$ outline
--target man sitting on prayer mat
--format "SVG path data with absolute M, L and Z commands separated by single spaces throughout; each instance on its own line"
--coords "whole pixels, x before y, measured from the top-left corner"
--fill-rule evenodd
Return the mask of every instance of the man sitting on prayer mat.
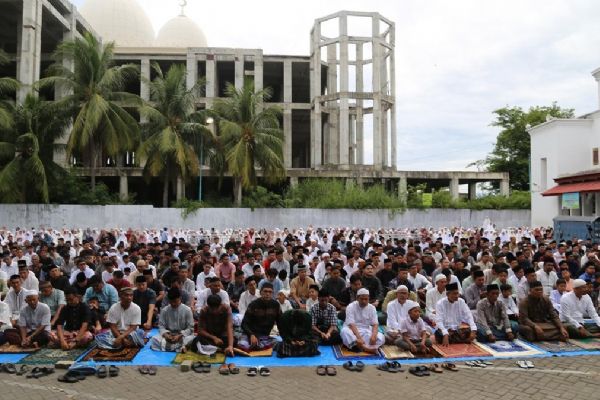
M 135 347 L 144 347 L 144 331 L 138 327 L 141 325 L 141 308 L 133 302 L 133 288 L 126 287 L 121 289 L 119 296 L 119 302 L 112 305 L 107 314 L 106 321 L 109 325 L 110 331 L 96 335 L 96 342 L 98 347 L 106 349 L 117 349 Z
M 233 356 L 233 326 L 232 313 L 230 307 L 222 302 L 222 298 L 216 294 L 210 294 L 206 301 L 206 305 L 200 310 L 198 326 L 198 336 L 194 340 L 190 346 L 191 350 L 205 354 L 214 352 L 218 348 L 224 350 L 225 354 Z M 204 351 L 201 346 L 214 346 L 212 351 Z
M 93 335 L 89 330 L 90 326 L 91 316 L 90 310 L 87 304 L 83 303 L 74 289 L 69 287 L 65 291 L 66 305 L 59 311 L 56 323 L 56 330 L 52 331 L 50 335 L 50 340 L 55 347 L 59 347 L 64 350 L 69 350 L 78 347 L 86 347 L 93 339 Z
M 394 344 L 404 351 L 409 351 L 414 354 L 428 354 L 432 345 L 426 324 L 421 317 L 421 310 L 419 304 L 409 300 L 409 306 L 408 317 L 401 320 L 399 329 L 401 336 L 393 342 Z
M 500 287 L 496 284 L 489 284 L 486 289 L 486 298 L 482 299 L 477 303 L 476 312 L 477 340 L 481 342 L 494 342 L 497 340 L 504 340 L 513 341 L 518 330 L 518 324 L 514 321 L 510 321 L 507 314 L 505 305 L 498 299 L 500 295 Z
M 476 338 L 477 327 L 474 321 L 472 313 L 464 300 L 459 297 L 459 289 L 457 283 L 451 283 L 446 286 L 446 298 L 440 299 L 436 305 L 435 316 L 436 328 L 435 335 L 437 343 L 445 346 L 456 343 L 470 343 Z
M 273 285 L 269 282 L 264 282 L 260 290 L 261 298 L 253 301 L 248 307 L 241 324 L 242 334 L 239 339 L 237 346 L 244 351 L 259 350 L 270 348 L 275 344 L 275 339 L 269 336 L 274 326 L 279 320 L 281 316 L 281 311 L 279 303 L 273 299 Z
M 369 304 L 369 290 L 362 288 L 357 291 L 357 300 L 351 303 L 346 309 L 346 318 L 341 333 L 343 343 L 348 349 L 361 351 L 373 354 L 376 354 L 378 350 L 385 342 L 385 338 L 383 334 L 378 331 L 379 324 L 378 323 L 377 312 L 374 305 Z
M 278 357 L 309 357 L 319 355 L 318 346 L 318 341 L 312 336 L 312 319 L 310 313 L 300 309 L 294 309 L 283 313 L 278 323 L 278 328 L 282 341 L 275 346 Z
M 21 346 L 24 348 L 37 348 L 45 346 L 49 341 L 51 316 L 49 307 L 45 304 L 39 302 L 39 294 L 37 290 L 31 290 L 26 292 L 25 299 L 27 305 L 23 307 L 20 313 L 18 323 L 21 340 Z
M 586 281 L 576 278 L 573 282 L 573 291 L 565 293 L 560 300 L 560 318 L 568 332 L 570 337 L 575 338 L 579 338 L 596 337 L 600 336 L 600 318 L 592 302 L 591 298 L 587 293 Z M 583 318 L 592 319 L 594 322 L 585 322 Z
M 136 287 L 133 293 L 133 302 L 139 306 L 141 311 L 141 321 L 142 323 L 141 328 L 148 331 L 153 327 L 155 318 L 156 294 L 153 290 L 148 288 L 146 277 L 138 275 L 135 282 Z
M 337 326 L 337 311 L 335 306 L 329 302 L 330 297 L 329 292 L 325 289 L 320 289 L 318 296 L 318 303 L 311 308 L 310 312 L 312 319 L 312 329 L 313 333 L 321 345 L 335 345 L 341 343 L 340 335 Z
M 446 288 L 448 281 L 444 274 L 438 274 L 435 279 L 435 286 L 427 290 L 426 295 L 426 310 L 425 315 L 431 319 L 434 319 L 436 311 L 436 306 L 438 301 L 446 297 Z
M 397 297 L 395 300 L 389 302 L 387 309 L 387 319 L 386 342 L 389 344 L 395 343 L 397 339 L 401 339 L 400 329 L 402 321 L 408 317 L 408 311 L 416 304 L 418 307 L 418 303 L 408 299 L 409 297 L 409 290 L 407 286 L 401 285 L 395 289 Z
M 186 305 L 182 303 L 182 295 L 180 289 L 176 287 L 170 289 L 167 294 L 169 305 L 163 308 L 160 313 L 159 322 L 159 334 L 152 337 L 151 342 L 151 349 L 158 351 L 164 351 L 185 352 L 187 346 L 194 338 L 194 322 L 192 310 Z
M 519 302 L 519 333 L 528 341 L 558 340 L 565 341 L 568 339 L 568 333 L 560 321 L 559 317 L 550 300 L 544 296 L 542 282 L 534 281 L 529 284 L 529 294 Z
M 57 289 L 53 288 L 49 281 L 44 281 L 39 284 L 40 290 L 39 302 L 46 304 L 50 308 L 51 314 L 51 326 L 54 327 L 60 311 L 66 304 L 64 293 L 62 290 Z

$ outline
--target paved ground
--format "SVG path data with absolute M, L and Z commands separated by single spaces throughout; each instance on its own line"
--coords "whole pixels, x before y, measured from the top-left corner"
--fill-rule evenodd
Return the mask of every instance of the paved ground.
M 382 373 L 370 365 L 361 373 L 338 370 L 338 377 L 318 377 L 313 368 L 273 368 L 271 377 L 248 377 L 243 374 L 235 376 L 221 376 L 215 371 L 208 375 L 191 372 L 182 373 L 176 368 L 159 368 L 157 377 L 141 376 L 134 367 L 122 367 L 120 377 L 101 379 L 92 376 L 76 384 L 64 384 L 56 381 L 59 371 L 53 375 L 36 380 L 14 375 L 0 374 L 0 399 L 23 400 L 79 399 L 106 400 L 129 399 L 154 399 L 161 400 L 188 399 L 212 396 L 227 399 L 284 399 L 288 400 L 305 399 L 350 399 L 373 400 L 373 395 L 382 398 L 437 399 L 507 400 L 536 399 L 544 400 L 565 399 L 600 399 L 600 357 L 555 358 L 533 359 L 537 367 L 532 370 L 522 370 L 516 367 L 514 360 L 496 361 L 494 366 L 483 369 L 460 366 L 460 372 L 446 372 L 422 378 L 415 377 L 406 372 L 398 374 Z

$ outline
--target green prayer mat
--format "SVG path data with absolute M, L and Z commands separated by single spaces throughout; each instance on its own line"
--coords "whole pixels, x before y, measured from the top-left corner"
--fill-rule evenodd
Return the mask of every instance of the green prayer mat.
M 54 365 L 57 361 L 74 361 L 89 349 L 74 349 L 65 351 L 61 349 L 55 349 L 45 348 L 27 356 L 18 362 L 18 364 L 50 364 Z
M 224 353 L 216 353 L 211 356 L 189 351 L 185 353 L 178 353 L 175 358 L 172 362 L 174 364 L 180 364 L 184 361 L 189 360 L 193 362 L 202 362 L 212 364 L 223 364 L 226 358 Z

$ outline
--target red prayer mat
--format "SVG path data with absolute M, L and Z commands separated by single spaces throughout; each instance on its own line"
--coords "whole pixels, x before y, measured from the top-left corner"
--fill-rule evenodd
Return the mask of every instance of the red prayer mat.
M 444 347 L 439 344 L 433 344 L 432 348 L 442 357 L 447 358 L 474 357 L 487 357 L 492 355 L 473 343 L 471 344 L 450 344 L 449 347 Z
M 141 348 L 126 348 L 119 350 L 113 350 L 103 349 L 96 347 L 89 352 L 83 359 L 83 361 L 108 361 L 123 362 L 132 361 L 134 357 L 138 354 Z
M 16 345 L 7 344 L 0 346 L 0 354 L 10 354 L 29 353 L 33 353 L 38 351 L 40 349 L 36 348 L 21 348 L 23 347 Z

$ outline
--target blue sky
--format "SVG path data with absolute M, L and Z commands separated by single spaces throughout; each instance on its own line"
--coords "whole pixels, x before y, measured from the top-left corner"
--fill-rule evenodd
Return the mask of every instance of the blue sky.
M 189 0 L 185 13 L 197 22 L 206 35 L 209 46 L 262 48 L 266 54 L 294 54 L 307 55 L 309 51 L 309 33 L 315 19 L 340 10 L 377 11 L 396 23 L 396 57 L 398 152 L 398 168 L 409 170 L 465 170 L 467 164 L 482 158 L 492 149 L 498 130 L 490 126 L 493 110 L 508 105 L 523 106 L 548 105 L 555 101 L 561 106 L 575 109 L 577 115 L 597 110 L 597 85 L 589 73 L 600 65 L 600 2 L 577 0 L 562 1 L 554 0 L 503 1 L 473 0 L 412 0 L 390 1 L 322 0 L 286 1 L 258 0 L 253 2 L 228 0 L 213 2 Z M 178 0 L 138 0 L 148 14 L 156 31 L 170 18 L 179 14 Z M 86 0 L 75 0 L 74 4 L 81 5 Z

